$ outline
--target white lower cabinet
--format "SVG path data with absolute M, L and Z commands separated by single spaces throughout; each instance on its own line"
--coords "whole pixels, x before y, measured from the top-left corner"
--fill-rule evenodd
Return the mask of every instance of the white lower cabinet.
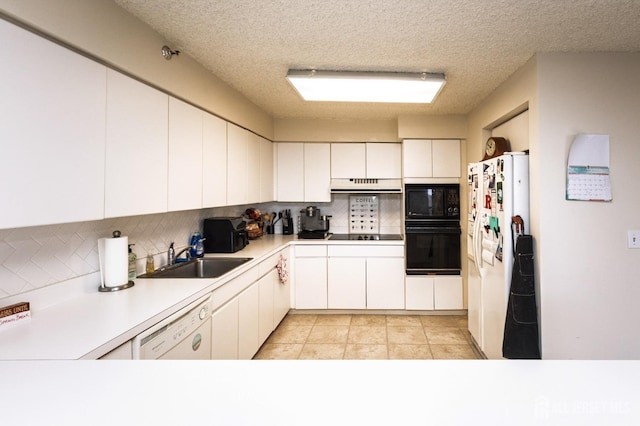
M 261 346 L 274 329 L 274 285 L 278 275 L 276 270 L 274 269 L 258 281 L 259 291 L 259 343 Z
M 290 285 L 288 281 L 282 285 L 276 267 L 281 253 L 286 259 L 290 249 L 285 249 L 276 254 L 215 290 L 213 294 L 214 311 L 212 315 L 212 332 L 211 347 L 212 359 L 251 359 L 284 317 L 290 309 Z
M 296 258 L 295 271 L 295 281 L 296 285 L 295 306 L 298 309 L 327 309 L 327 260 L 325 256 L 324 258 Z
M 463 290 L 462 277 L 458 276 L 443 276 L 434 280 L 434 309 L 463 309 Z
M 372 258 L 367 260 L 367 299 L 366 303 L 368 309 L 405 309 L 405 287 L 404 283 L 405 265 L 403 257 L 390 257 L 388 258 Z
M 257 281 L 238 296 L 239 302 L 238 344 L 238 358 L 242 360 L 251 359 L 260 347 L 259 336 L 259 307 L 260 303 L 259 296 L 259 284 Z
M 329 257 L 327 264 L 328 268 L 327 293 L 327 307 L 330 309 L 363 309 L 367 308 L 367 261 L 365 258 L 335 257 Z
M 327 246 L 323 245 L 299 246 L 294 247 L 295 253 L 295 309 L 327 309 Z
M 403 246 L 390 246 L 334 245 L 328 247 L 328 309 L 404 309 L 405 301 L 404 267 Z
M 239 299 L 236 297 L 213 313 L 211 324 L 212 328 L 211 351 L 211 358 L 218 360 L 229 360 L 238 359 L 238 342 L 239 320 Z
M 406 310 L 434 310 L 463 309 L 463 300 L 462 277 L 458 276 L 439 276 L 417 275 L 415 276 L 406 276 Z

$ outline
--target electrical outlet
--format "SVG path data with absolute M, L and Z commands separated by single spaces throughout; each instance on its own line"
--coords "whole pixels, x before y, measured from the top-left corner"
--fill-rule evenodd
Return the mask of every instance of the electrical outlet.
M 629 230 L 628 233 L 628 248 L 631 248 L 636 249 L 640 248 L 640 230 Z

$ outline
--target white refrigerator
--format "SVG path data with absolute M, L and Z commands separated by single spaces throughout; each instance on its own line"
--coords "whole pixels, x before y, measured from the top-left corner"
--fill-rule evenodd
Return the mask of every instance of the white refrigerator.
M 488 359 L 502 359 L 502 345 L 508 298 L 514 259 L 513 252 L 516 235 L 512 226 L 512 217 L 519 215 L 524 221 L 524 233 L 529 233 L 529 157 L 524 153 L 509 153 L 481 162 L 468 164 L 468 213 L 467 236 L 468 328 L 477 345 Z

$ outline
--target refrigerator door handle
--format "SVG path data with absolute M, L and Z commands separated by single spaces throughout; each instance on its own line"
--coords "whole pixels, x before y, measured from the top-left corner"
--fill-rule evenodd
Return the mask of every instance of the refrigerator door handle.
M 481 248 L 482 237 L 481 233 L 482 229 L 479 216 L 477 217 L 474 223 L 473 243 L 474 247 L 474 259 L 476 267 L 481 278 L 483 277 L 482 262 L 482 246 Z

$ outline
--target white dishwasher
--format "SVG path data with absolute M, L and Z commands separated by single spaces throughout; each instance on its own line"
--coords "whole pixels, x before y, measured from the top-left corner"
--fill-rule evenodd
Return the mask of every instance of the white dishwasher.
M 211 294 L 194 302 L 141 333 L 133 339 L 133 359 L 159 359 L 182 360 L 206 360 L 211 359 Z

